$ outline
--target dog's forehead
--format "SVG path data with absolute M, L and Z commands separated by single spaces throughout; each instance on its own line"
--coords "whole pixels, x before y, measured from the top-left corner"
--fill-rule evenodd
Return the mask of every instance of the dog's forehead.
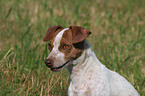
M 68 37 L 69 36 L 65 36 L 68 34 L 66 34 L 69 30 L 69 28 L 64 28 L 64 29 L 57 33 L 53 39 L 55 39 L 53 41 L 53 45 L 60 45 L 61 42 L 65 40 L 66 41 Z
M 66 45 L 71 45 L 72 43 L 72 33 L 70 29 L 66 30 L 65 30 L 61 39 L 61 43 L 68 44 Z

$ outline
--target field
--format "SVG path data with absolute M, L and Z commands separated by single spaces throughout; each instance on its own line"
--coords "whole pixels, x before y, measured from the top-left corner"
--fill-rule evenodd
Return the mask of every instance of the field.
M 69 84 L 69 76 L 66 68 L 62 71 L 53 73 L 48 69 L 44 63 L 44 61 L 47 56 L 49 52 L 47 48 L 47 44 L 42 41 L 44 35 L 48 27 L 56 25 L 61 25 L 65 27 L 69 27 L 71 25 L 76 25 L 84 27 L 92 31 L 92 33 L 87 39 L 99 60 L 110 69 L 119 73 L 132 83 L 141 96 L 145 96 L 145 0 L 0 0 L 0 96 L 63 96 L 67 96 L 67 91 Z

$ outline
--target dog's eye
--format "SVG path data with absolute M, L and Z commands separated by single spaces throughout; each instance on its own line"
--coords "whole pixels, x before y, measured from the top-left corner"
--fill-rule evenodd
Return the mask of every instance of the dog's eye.
M 52 44 L 48 43 L 48 47 L 51 47 L 51 45 Z
M 70 47 L 70 45 L 64 44 L 63 47 L 65 49 Z
M 48 44 L 48 47 L 50 51 L 52 50 L 52 46 L 49 42 Z

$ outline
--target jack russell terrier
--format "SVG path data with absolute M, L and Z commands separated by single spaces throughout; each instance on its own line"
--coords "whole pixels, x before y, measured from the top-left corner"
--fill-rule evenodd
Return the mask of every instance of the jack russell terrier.
M 59 25 L 57 26 L 53 26 L 49 28 L 48 29 L 43 39 L 44 43 L 45 42 L 49 41 L 48 46 L 49 50 L 51 51 L 45 62 L 46 65 L 54 72 L 62 70 L 63 68 L 67 66 L 68 71 L 70 75 L 70 84 L 68 92 L 69 96 L 139 96 L 139 94 L 131 84 L 123 77 L 117 73 L 106 68 L 97 58 L 94 52 L 92 51 L 90 46 L 85 39 L 92 33 L 88 30 L 84 28 L 77 26 L 71 26 L 68 28 L 63 28 L 63 27 Z

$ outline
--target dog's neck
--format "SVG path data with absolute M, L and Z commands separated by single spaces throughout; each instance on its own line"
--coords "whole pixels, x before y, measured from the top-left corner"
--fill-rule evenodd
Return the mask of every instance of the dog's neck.
M 85 44 L 85 49 L 81 56 L 77 59 L 69 63 L 72 63 L 68 65 L 70 66 L 67 67 L 69 72 L 70 78 L 73 82 L 75 82 L 79 83 L 79 81 L 81 82 L 86 75 L 90 75 L 89 72 L 90 74 L 89 70 L 90 71 L 95 67 L 99 67 L 101 64 L 99 60 L 97 59 L 95 54 L 92 50 L 91 47 L 87 42 L 86 40 L 84 44 Z

